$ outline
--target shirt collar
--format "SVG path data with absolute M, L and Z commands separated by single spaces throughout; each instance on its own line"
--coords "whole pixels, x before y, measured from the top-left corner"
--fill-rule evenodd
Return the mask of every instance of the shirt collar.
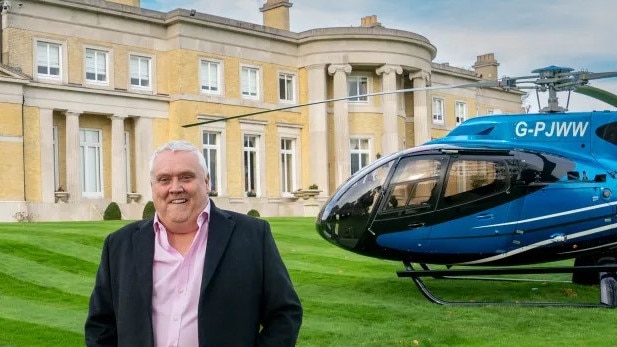
M 198 230 L 201 230 L 203 224 L 208 222 L 211 209 L 211 204 L 209 200 L 206 206 L 198 216 L 197 221 L 198 226 Z M 161 230 L 165 230 L 165 226 L 160 222 L 157 211 L 155 213 L 153 222 L 154 232 L 157 233 Z

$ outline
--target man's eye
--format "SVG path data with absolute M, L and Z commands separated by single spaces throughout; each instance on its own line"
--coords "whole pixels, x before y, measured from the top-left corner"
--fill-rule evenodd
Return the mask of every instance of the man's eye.
M 160 183 L 165 183 L 169 182 L 169 178 L 163 177 L 164 178 L 159 178 L 158 181 Z
M 182 176 L 181 179 L 182 180 L 186 182 L 186 181 L 190 181 L 192 178 L 192 176 L 186 175 L 187 176 Z

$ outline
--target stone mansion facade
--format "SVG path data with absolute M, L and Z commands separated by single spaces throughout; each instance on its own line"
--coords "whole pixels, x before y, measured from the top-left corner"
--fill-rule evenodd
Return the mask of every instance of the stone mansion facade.
M 187 140 L 202 148 L 209 164 L 217 206 L 243 212 L 255 208 L 264 216 L 314 216 L 321 203 L 349 176 L 381 156 L 442 136 L 467 118 L 494 113 L 520 113 L 522 92 L 472 88 L 419 91 L 368 97 L 363 94 L 400 89 L 467 83 L 496 78 L 498 63 L 492 53 L 479 55 L 472 71 L 433 62 L 438 48 L 420 34 L 383 27 L 374 15 L 362 18 L 359 26 L 314 29 L 298 33 L 289 31 L 289 15 L 292 5 L 288 0 L 269 0 L 259 9 L 263 14 L 263 26 L 179 8 L 166 13 L 140 8 L 140 0 L 4 0 L 0 18 L 0 159 L 0 221 L 35 220 L 97 220 L 111 200 L 120 204 L 125 219 L 140 219 L 144 204 L 151 199 L 148 165 L 149 157 L 159 145 L 173 139 Z M 226 117 L 349 96 L 356 98 L 287 109 L 225 121 Z M 317 184 L 320 195 L 306 200 L 293 193 Z M 181 126 L 207 120 L 220 120 L 201 126 Z

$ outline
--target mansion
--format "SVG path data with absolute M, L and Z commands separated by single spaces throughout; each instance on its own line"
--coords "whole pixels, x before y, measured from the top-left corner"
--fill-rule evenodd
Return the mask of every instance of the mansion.
M 425 36 L 382 26 L 374 15 L 359 19 L 359 26 L 320 28 L 299 32 L 289 31 L 292 3 L 287 0 L 267 0 L 259 10 L 263 13 L 263 24 L 254 24 L 185 9 L 161 12 L 140 8 L 140 0 L 5 0 L 0 10 L 0 162 L 0 221 L 100 220 L 107 205 L 114 200 L 120 205 L 124 219 L 140 219 L 145 204 L 152 199 L 148 163 L 153 150 L 169 140 L 186 140 L 203 149 L 210 171 L 216 206 L 245 213 L 254 208 L 263 216 L 313 216 L 332 192 L 352 174 L 382 156 L 441 137 L 468 118 L 497 113 L 521 113 L 523 92 L 493 88 L 434 89 L 370 96 L 366 94 L 432 86 L 470 83 L 497 78 L 499 64 L 492 53 L 478 55 L 471 70 L 433 62 L 437 49 Z M 295 192 L 317 185 L 318 196 L 305 199 Z M 233 116 L 267 110 L 275 111 L 239 118 Z M 216 121 L 186 128 L 182 125 Z

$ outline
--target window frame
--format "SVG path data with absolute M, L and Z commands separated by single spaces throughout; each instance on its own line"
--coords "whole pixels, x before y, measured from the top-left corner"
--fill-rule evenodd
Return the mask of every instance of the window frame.
M 351 136 L 349 140 L 350 160 L 350 175 L 352 175 L 359 171 L 360 171 L 371 163 L 371 157 L 373 142 L 373 138 L 366 136 Z M 353 164 L 353 159 L 354 155 L 358 156 L 358 167 L 356 171 L 354 171 Z M 352 141 L 358 141 L 359 149 L 354 149 Z M 367 148 L 362 148 L 362 141 L 366 141 Z M 365 162 L 363 166 L 363 155 L 365 155 Z
M 66 63 L 67 59 L 66 52 L 66 41 L 62 41 L 44 38 L 33 38 L 33 75 L 37 81 L 43 81 L 41 82 L 61 84 L 67 81 L 67 74 Z M 39 43 L 50 45 L 58 46 L 58 66 L 59 70 L 58 75 L 44 74 L 38 72 L 39 63 L 38 62 Z M 48 68 L 51 63 L 48 56 L 47 62 Z
M 83 46 L 83 80 L 85 85 L 112 88 L 113 86 L 113 51 L 109 48 L 87 45 Z M 88 78 L 88 70 L 87 55 L 89 50 L 97 52 L 103 53 L 105 58 L 105 72 L 106 78 L 104 81 L 94 80 Z M 99 73 L 95 71 L 95 77 Z
M 445 99 L 442 97 L 438 97 L 434 96 L 432 99 L 432 123 L 438 125 L 444 125 L 445 123 Z M 439 113 L 435 112 L 439 110 Z
M 278 98 L 279 102 L 284 103 L 288 103 L 292 104 L 297 102 L 297 98 L 296 94 L 297 88 L 297 76 L 295 73 L 284 71 L 278 71 Z M 285 87 L 285 97 L 281 98 L 283 92 L 282 85 L 286 86 Z M 282 84 L 282 78 L 285 78 L 285 82 L 286 83 Z M 291 91 L 287 90 L 290 86 Z M 286 79 L 288 78 L 292 79 L 289 81 Z
M 262 79 L 261 72 L 262 71 L 259 66 L 242 64 L 240 66 L 240 92 L 241 98 L 251 100 L 261 100 L 261 83 Z M 246 82 L 248 90 L 245 92 L 245 70 L 247 73 L 247 78 L 251 76 L 248 75 L 249 72 L 254 71 L 255 73 L 255 80 L 254 84 L 255 88 L 255 95 L 252 95 L 252 91 L 250 78 Z
M 201 138 L 202 152 L 206 161 L 210 175 L 210 189 L 218 194 L 220 194 L 221 181 L 220 177 L 221 155 L 221 133 L 218 131 L 214 131 L 207 129 L 201 129 Z M 205 143 L 206 135 L 213 135 L 215 140 L 214 144 L 209 143 Z M 214 151 L 214 159 L 210 155 L 211 151 Z M 215 163 L 214 170 L 211 164 L 214 160 Z
M 468 119 L 468 107 L 467 102 L 463 101 L 456 101 L 455 104 L 455 125 L 459 125 Z
M 223 73 L 223 62 L 219 60 L 204 57 L 199 59 L 199 92 L 200 94 L 220 96 L 223 95 L 224 82 Z M 212 89 L 204 89 L 205 84 L 204 75 L 204 64 L 212 64 L 217 67 L 216 76 L 217 80 L 216 85 L 217 90 L 213 91 Z
M 128 59 L 128 65 L 129 69 L 128 78 L 128 84 L 130 89 L 136 91 L 143 91 L 150 92 L 154 91 L 154 57 L 150 55 L 146 54 L 138 53 L 130 53 Z M 148 59 L 148 75 L 149 85 L 147 86 L 137 85 L 133 84 L 132 58 L 144 59 Z M 139 63 L 138 59 L 138 64 L 139 68 L 141 68 Z M 142 77 L 138 77 L 140 82 Z
M 348 99 L 348 103 L 357 104 L 369 104 L 369 97 L 365 96 L 361 98 L 353 96 L 368 94 L 371 89 L 371 84 L 372 78 L 366 74 L 356 73 L 351 73 L 347 78 L 347 96 L 351 98 Z M 364 93 L 360 91 L 361 80 L 366 80 L 366 90 Z M 356 83 L 355 92 L 358 94 L 352 94 L 352 83 Z
M 102 129 L 88 128 L 79 128 L 80 138 L 80 176 L 82 196 L 86 198 L 104 198 L 104 183 L 103 150 L 103 133 Z M 90 132 L 90 131 L 98 133 L 99 142 L 94 146 L 87 146 L 87 148 L 96 148 L 96 155 L 95 172 L 98 167 L 98 172 L 90 173 L 92 172 L 87 171 L 88 168 L 85 162 L 85 156 L 88 152 L 84 150 L 84 146 L 89 142 L 81 142 L 81 136 L 82 132 Z M 85 181 L 91 174 L 95 174 L 95 186 L 99 190 L 90 191 L 86 191 L 86 183 Z

